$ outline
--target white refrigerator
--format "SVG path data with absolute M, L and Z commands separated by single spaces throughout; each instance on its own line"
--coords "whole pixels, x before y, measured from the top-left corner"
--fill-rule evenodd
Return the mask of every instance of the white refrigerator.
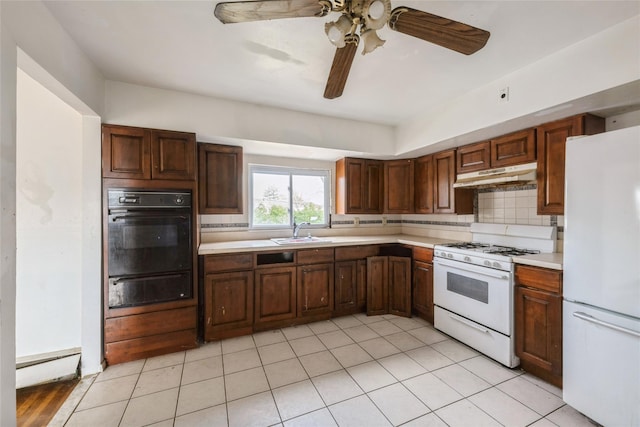
M 590 136 L 569 138 L 566 147 L 566 176 L 564 246 L 563 315 L 563 398 L 566 403 L 598 423 L 607 426 L 640 426 L 640 126 Z

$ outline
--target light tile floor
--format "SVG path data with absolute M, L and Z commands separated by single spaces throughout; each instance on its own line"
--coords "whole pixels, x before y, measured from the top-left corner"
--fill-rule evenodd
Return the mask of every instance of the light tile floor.
M 369 317 L 359 314 L 300 326 L 270 331 L 206 344 L 197 349 L 111 366 L 99 375 L 84 379 L 65 403 L 52 422 L 54 426 L 280 426 L 500 426 L 594 426 L 590 421 L 562 401 L 561 390 L 517 369 L 508 369 L 434 329 L 430 324 L 418 318 L 410 319 L 388 315 Z

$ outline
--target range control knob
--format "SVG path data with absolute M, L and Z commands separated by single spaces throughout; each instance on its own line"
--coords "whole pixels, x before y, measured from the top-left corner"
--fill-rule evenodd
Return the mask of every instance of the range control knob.
M 484 262 L 484 266 L 485 265 L 489 267 L 491 266 L 491 262 L 487 260 L 485 260 Z
M 449 253 L 448 255 L 447 253 L 447 258 L 452 259 L 453 257 L 453 255 Z
M 497 262 L 493 262 L 493 267 L 498 268 L 502 267 L 501 266 L 501 264 Z
M 469 262 L 471 262 L 471 258 L 469 256 L 465 256 L 464 259 L 464 261 Z

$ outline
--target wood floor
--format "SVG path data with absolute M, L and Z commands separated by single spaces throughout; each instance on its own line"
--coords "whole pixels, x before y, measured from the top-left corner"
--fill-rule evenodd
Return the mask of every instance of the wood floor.
M 17 425 L 27 427 L 36 427 L 46 426 L 55 415 L 66 399 L 79 381 L 77 378 L 72 380 L 61 381 L 19 389 L 16 392 L 16 405 Z

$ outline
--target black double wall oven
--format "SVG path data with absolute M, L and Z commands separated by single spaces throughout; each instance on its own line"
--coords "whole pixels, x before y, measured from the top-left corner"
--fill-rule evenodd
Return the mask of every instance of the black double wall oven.
M 108 271 L 109 281 L 108 302 L 109 308 L 121 308 L 188 299 L 193 298 L 192 235 L 192 200 L 191 193 L 187 191 L 132 191 L 125 189 L 108 189 Z

